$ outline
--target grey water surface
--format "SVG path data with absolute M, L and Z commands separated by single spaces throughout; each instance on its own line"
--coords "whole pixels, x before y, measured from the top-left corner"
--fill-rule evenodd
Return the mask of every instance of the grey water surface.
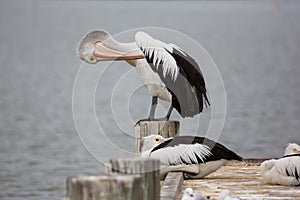
M 130 156 L 134 155 L 134 123 L 148 114 L 150 98 L 132 67 L 123 62 L 109 63 L 105 62 L 92 67 L 81 62 L 76 55 L 77 44 L 85 33 L 93 29 L 104 29 L 113 34 L 139 27 L 160 27 L 178 31 L 187 35 L 199 43 L 208 52 L 220 71 L 224 82 L 227 99 L 227 114 L 224 128 L 217 140 L 244 157 L 280 157 L 287 142 L 300 142 L 300 36 L 300 1 L 294 1 L 153 1 L 0 1 L 0 8 L 0 189 L 0 199 L 59 199 L 65 195 L 65 181 L 67 176 L 85 173 L 93 174 L 103 172 L 103 163 L 114 157 Z M 181 120 L 181 134 L 205 135 L 212 111 L 208 107 L 201 116 Z M 77 93 L 83 100 L 82 105 L 95 103 L 95 109 L 88 109 L 74 115 L 84 124 L 80 127 L 73 122 L 72 101 L 73 86 L 77 84 L 84 88 Z M 128 34 L 122 40 L 127 43 L 132 41 L 135 36 Z M 162 102 L 158 114 L 162 115 L 168 104 Z M 185 50 L 193 55 L 193 48 L 185 45 Z M 179 115 L 174 111 L 171 119 L 180 119 Z M 166 41 L 179 44 L 183 41 Z M 127 91 L 134 91 L 130 96 Z M 96 97 L 89 98 L 92 93 Z M 220 91 L 224 88 L 215 88 Z M 80 130 L 78 135 L 76 128 Z

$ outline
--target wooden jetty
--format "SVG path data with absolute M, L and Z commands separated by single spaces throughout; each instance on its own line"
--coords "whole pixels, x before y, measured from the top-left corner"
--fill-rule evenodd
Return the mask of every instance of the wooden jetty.
M 259 166 L 264 159 L 246 159 L 242 162 L 232 162 L 213 173 L 201 179 L 184 180 L 182 172 L 172 172 L 168 174 L 164 181 L 159 181 L 159 161 L 154 159 L 133 158 L 133 159 L 123 158 L 111 160 L 106 167 L 106 174 L 102 174 L 93 176 L 89 175 L 80 175 L 67 178 L 67 196 L 62 200 L 160 200 L 181 200 L 184 188 L 191 187 L 195 191 L 211 197 L 211 199 L 216 199 L 222 190 L 227 189 L 234 195 L 238 196 L 242 199 L 275 200 L 300 200 L 300 187 L 294 187 L 274 185 L 266 185 L 262 183 L 260 174 Z M 156 121 L 152 122 L 142 122 L 135 127 L 136 135 L 136 150 L 138 155 L 140 151 L 140 138 L 152 134 L 159 134 L 165 137 L 171 137 L 179 134 L 179 122 L 175 121 L 161 122 Z
M 185 188 L 190 187 L 195 191 L 211 197 L 211 199 L 217 199 L 218 195 L 222 190 L 227 189 L 233 194 L 231 195 L 239 196 L 241 199 L 250 200 L 300 200 L 300 187 L 289 186 L 273 185 L 269 185 L 263 184 L 261 179 L 259 166 L 264 159 L 245 159 L 245 162 L 233 162 L 227 165 L 222 167 L 215 172 L 209 175 L 202 179 L 190 180 L 184 180 L 181 186 L 181 190 Z M 179 190 L 177 198 L 175 199 L 180 200 L 182 196 L 182 191 Z

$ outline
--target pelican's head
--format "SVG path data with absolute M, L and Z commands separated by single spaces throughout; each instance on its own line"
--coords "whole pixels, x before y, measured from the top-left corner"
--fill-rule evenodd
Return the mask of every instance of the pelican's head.
M 183 193 L 183 197 L 182 198 L 183 200 L 194 199 L 194 193 L 192 188 L 186 188 Z
M 285 151 L 284 155 L 300 154 L 300 146 L 298 144 L 294 143 L 289 143 L 286 148 Z
M 165 138 L 159 135 L 148 135 L 150 136 L 143 137 L 141 140 L 141 152 L 143 152 L 148 151 L 152 149 L 159 144 L 163 142 L 164 142 Z
M 119 43 L 114 40 L 110 34 L 105 31 L 101 30 L 95 30 L 87 33 L 78 44 L 77 53 L 78 57 L 84 61 L 88 63 L 93 64 L 97 63 L 98 61 L 119 60 L 128 60 L 139 59 L 144 58 L 144 56 L 140 54 L 135 53 L 128 53 Z
M 102 42 L 110 38 L 110 36 L 107 32 L 99 30 L 94 30 L 96 31 L 92 31 L 86 34 L 79 43 L 78 45 L 77 52 L 78 57 L 82 59 L 84 61 L 93 64 L 98 62 L 98 61 L 94 54 L 95 50 L 95 44 L 98 42 Z

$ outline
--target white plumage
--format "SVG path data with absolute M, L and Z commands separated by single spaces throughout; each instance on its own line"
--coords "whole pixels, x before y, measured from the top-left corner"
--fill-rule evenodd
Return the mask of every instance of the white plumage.
M 204 196 L 200 193 L 194 192 L 192 188 L 186 188 L 184 191 L 183 195 L 181 199 L 182 200 L 209 200 L 210 198 L 211 197 L 206 197 Z
M 236 196 L 232 196 L 229 190 L 226 189 L 224 190 L 220 193 L 218 199 L 216 200 L 239 200 L 242 199 Z
M 222 166 L 229 160 L 241 160 L 242 158 L 222 145 L 213 141 L 203 137 L 187 136 L 179 136 L 172 138 L 168 138 L 166 139 L 159 135 L 152 135 L 142 138 L 141 143 L 141 156 L 159 159 L 161 164 L 160 171 L 162 177 L 164 177 L 168 172 L 173 171 L 180 171 L 185 172 L 184 174 L 186 178 L 201 178 L 215 171 Z
M 157 73 L 154 73 L 153 71 L 145 59 L 140 59 L 135 61 L 136 63 L 136 69 L 139 76 L 140 77 L 143 84 L 147 89 L 151 96 L 156 96 L 165 101 L 170 102 L 171 102 L 172 98 L 170 93 L 167 89 L 165 85 L 161 80 Z
M 145 56 L 154 58 L 153 59 L 153 65 L 156 67 L 157 71 L 160 66 L 160 64 L 163 69 L 163 75 L 166 79 L 168 73 L 171 75 L 173 82 L 177 79 L 179 69 L 177 65 L 175 60 L 170 53 L 173 53 L 173 48 L 167 44 L 161 41 L 154 39 L 149 35 L 143 32 L 137 32 L 135 36 L 136 42 L 138 47 L 141 49 Z
M 285 150 L 284 156 L 279 159 L 274 159 L 268 160 L 263 162 L 260 167 L 262 179 L 264 183 L 269 184 L 291 185 L 300 185 L 300 147 L 298 144 L 292 143 L 293 144 L 288 144 L 287 148 Z
M 182 164 L 182 160 L 190 164 L 195 163 L 197 163 L 197 157 L 200 158 L 203 163 L 205 162 L 205 157 L 207 157 L 211 155 L 211 153 L 209 147 L 205 145 L 199 144 L 179 144 L 176 146 L 172 147 L 168 147 L 160 149 L 159 149 L 151 153 L 152 158 L 153 157 L 159 157 L 161 162 L 162 163 L 168 165 L 166 164 L 172 163 L 173 165 L 177 165 Z

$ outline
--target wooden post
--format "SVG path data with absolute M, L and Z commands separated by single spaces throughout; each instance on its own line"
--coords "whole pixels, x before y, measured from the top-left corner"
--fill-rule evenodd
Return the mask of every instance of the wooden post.
M 154 159 L 140 158 L 129 158 L 127 159 L 114 159 L 110 160 L 111 167 L 111 171 L 112 173 L 133 174 L 140 174 L 142 179 L 142 186 L 143 198 L 140 199 L 147 200 L 159 200 L 160 196 L 160 184 L 159 167 L 160 165 L 159 160 Z
M 98 199 L 105 200 L 141 200 L 143 197 L 142 179 L 140 175 L 99 175 L 95 176 L 79 175 L 80 176 L 67 177 L 67 197 L 63 199 L 74 200 L 100 200 Z
M 154 134 L 158 134 L 166 138 L 171 137 L 175 137 L 173 136 L 179 135 L 179 131 L 180 125 L 178 121 L 141 121 L 140 123 L 135 126 L 136 142 L 136 150 L 137 154 L 139 154 L 141 149 L 140 148 L 140 139 L 143 137 Z

